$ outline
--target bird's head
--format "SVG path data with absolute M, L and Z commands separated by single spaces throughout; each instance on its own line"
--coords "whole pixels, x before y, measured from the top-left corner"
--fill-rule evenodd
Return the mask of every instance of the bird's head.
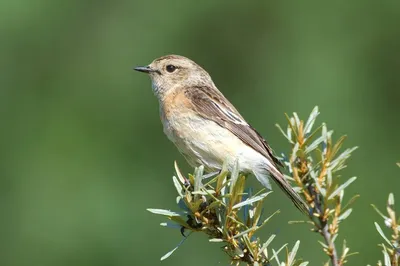
M 155 59 L 152 63 L 147 66 L 134 67 L 135 70 L 149 74 L 152 82 L 153 91 L 157 97 L 162 97 L 178 87 L 183 86 L 187 87 L 198 86 L 214 86 L 210 76 L 205 70 L 193 61 L 185 57 L 177 55 L 168 55 Z

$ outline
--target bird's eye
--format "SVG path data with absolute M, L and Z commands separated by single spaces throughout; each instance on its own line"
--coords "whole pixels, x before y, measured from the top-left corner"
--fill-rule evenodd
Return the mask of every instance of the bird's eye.
M 171 73 L 175 71 L 177 68 L 176 66 L 172 65 L 167 65 L 166 68 L 167 72 Z

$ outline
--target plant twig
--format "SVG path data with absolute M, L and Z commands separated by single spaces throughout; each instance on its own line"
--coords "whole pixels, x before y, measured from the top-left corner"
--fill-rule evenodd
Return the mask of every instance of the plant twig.
M 326 252 L 330 257 L 332 265 L 333 266 L 340 266 L 336 248 L 335 245 L 332 240 L 332 236 L 330 232 L 329 231 L 329 225 L 326 220 L 323 219 L 323 208 L 319 199 L 319 196 L 313 191 L 311 186 L 306 187 L 308 188 L 309 194 L 313 195 L 313 196 L 315 207 L 314 213 L 318 213 L 318 219 L 319 223 L 318 228 L 318 232 L 323 236 L 325 243 L 328 248 L 327 248 Z M 312 221 L 313 219 L 314 221 L 314 217 L 310 217 Z M 316 226 L 315 222 L 314 225 Z
M 271 192 L 262 193 L 263 189 L 253 195 L 252 189 L 245 189 L 246 178 L 237 171 L 238 165 L 230 173 L 224 170 L 216 177 L 205 184 L 201 183 L 204 179 L 202 166 L 195 169 L 195 174 L 186 179 L 175 164 L 177 177 L 173 177 L 173 182 L 178 194 L 178 204 L 184 212 L 175 212 L 159 209 L 148 209 L 150 212 L 165 216 L 174 223 L 163 223 L 162 225 L 180 229 L 184 239 L 173 249 L 160 259 L 164 260 L 174 253 L 189 235 L 185 236 L 185 231 L 204 233 L 210 238 L 210 242 L 224 243 L 223 249 L 230 258 L 232 264 L 244 263 L 249 266 L 262 265 L 270 265 L 271 260 L 276 260 L 280 266 L 278 254 L 287 244 L 275 251 L 270 245 L 275 236 L 274 234 L 263 244 L 259 238 L 255 237 L 255 233 L 265 225 L 279 210 L 263 219 L 263 202 Z M 290 253 L 288 250 L 285 266 L 308 265 L 303 260 L 295 258 L 300 241 L 297 241 Z M 229 173 L 230 178 L 226 178 Z
M 312 132 L 312 127 L 319 113 L 318 107 L 315 107 L 311 113 L 306 123 L 295 113 L 290 117 L 285 115 L 289 123 L 286 134 L 279 125 L 278 127 L 292 146 L 292 151 L 290 155 L 283 158 L 288 158 L 285 164 L 289 166 L 289 170 L 292 175 L 290 179 L 295 181 L 297 188 L 311 207 L 309 217 L 310 221 L 313 226 L 313 231 L 320 233 L 326 243 L 320 242 L 323 247 L 324 252 L 328 255 L 333 266 L 341 266 L 346 263 L 346 259 L 349 255 L 347 246 L 340 257 L 334 242 L 338 234 L 339 228 L 339 223 L 348 217 L 352 210 L 347 208 L 348 204 L 344 205 L 346 209 L 342 208 L 344 189 L 356 179 L 355 177 L 349 179 L 342 184 L 339 183 L 339 175 L 334 174 L 345 167 L 345 162 L 350 155 L 356 148 L 348 149 L 337 155 L 345 137 L 341 137 L 334 145 L 331 136 L 334 131 L 328 131 L 325 123 Z M 317 137 L 319 131 L 321 131 L 321 136 Z M 353 203 L 355 196 L 349 203 Z
M 388 238 L 382 229 L 376 221 L 375 226 L 378 232 L 382 238 L 385 242 L 379 245 L 383 248 L 384 260 L 385 265 L 389 265 L 396 266 L 400 265 L 400 219 L 398 219 L 395 211 L 395 207 L 394 194 L 390 193 L 388 198 L 387 205 L 386 210 L 387 208 L 387 216 L 380 211 L 379 211 L 375 205 L 371 205 L 383 219 L 385 226 L 391 229 L 391 239 Z
M 324 238 L 326 244 L 329 248 L 329 250 L 331 261 L 333 266 L 340 266 L 340 263 L 339 258 L 337 254 L 336 248 L 333 242 L 332 241 L 332 236 L 329 232 L 329 226 L 330 225 L 326 224 L 322 227 L 321 234 Z

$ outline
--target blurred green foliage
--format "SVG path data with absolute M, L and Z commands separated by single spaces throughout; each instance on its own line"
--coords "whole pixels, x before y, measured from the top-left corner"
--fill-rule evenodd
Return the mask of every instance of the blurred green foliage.
M 184 160 L 163 134 L 158 115 L 158 103 L 152 94 L 149 79 L 132 71 L 132 67 L 149 63 L 155 58 L 170 53 L 182 54 L 196 61 L 209 71 L 218 87 L 237 107 L 245 118 L 266 137 L 277 153 L 291 149 L 273 124 L 286 122 L 283 113 L 295 111 L 306 116 L 315 104 L 320 107 L 322 119 L 336 131 L 335 136 L 348 135 L 347 147 L 359 146 L 343 175 L 356 176 L 360 178 L 348 190 L 349 195 L 361 194 L 352 214 L 340 230 L 351 249 L 362 254 L 351 259 L 351 265 L 373 264 L 381 258 L 380 239 L 373 222 L 379 219 L 369 203 L 382 207 L 389 192 L 400 194 L 400 173 L 394 162 L 399 161 L 400 109 L 400 1 L 375 1 L 304 2 L 262 1 L 251 3 L 240 1 L 89 1 L 1 0 L 0 5 L 0 181 L 0 265 L 157 265 L 161 256 L 182 238 L 177 230 L 162 230 L 158 225 L 161 220 L 146 211 L 149 207 L 175 208 L 175 191 L 171 181 L 175 158 L 184 166 Z M 266 202 L 267 211 L 281 209 L 281 214 L 276 216 L 260 234 L 266 240 L 272 232 L 277 234 L 276 241 L 293 245 L 297 239 L 301 240 L 299 254 L 313 265 L 320 265 L 325 258 L 317 242 L 318 236 L 301 225 L 288 225 L 285 221 L 299 219 L 299 212 L 277 190 Z M 205 238 L 193 234 L 175 255 L 165 261 L 163 265 L 223 265 L 227 262 L 222 251 L 208 244 Z

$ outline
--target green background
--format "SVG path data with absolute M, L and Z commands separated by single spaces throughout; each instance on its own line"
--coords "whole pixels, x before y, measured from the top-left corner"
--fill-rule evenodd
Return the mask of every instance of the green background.
M 287 152 L 291 148 L 273 124 L 287 125 L 283 113 L 296 111 L 305 119 L 316 104 L 322 113 L 316 123 L 326 122 L 335 132 L 335 139 L 344 134 L 349 136 L 344 147 L 359 146 L 342 175 L 344 179 L 355 175 L 360 178 L 347 190 L 347 199 L 353 194 L 361 194 L 352 214 L 341 226 L 339 242 L 345 237 L 352 251 L 360 251 L 360 255 L 350 258 L 350 265 L 375 264 L 382 254 L 377 244 L 382 242 L 372 223 L 381 220 L 369 205 L 374 202 L 383 210 L 389 192 L 394 192 L 400 201 L 400 169 L 394 164 L 399 161 L 400 109 L 400 1 L 382 1 L 294 2 L 276 1 L 197 1 L 111 1 L 1 0 L 0 5 L 0 234 L 0 265 L 160 265 L 159 258 L 181 241 L 179 231 L 160 227 L 161 218 L 146 211 L 148 207 L 174 209 L 176 192 L 172 183 L 173 161 L 177 160 L 186 173 L 191 170 L 174 147 L 163 134 L 158 112 L 158 103 L 152 92 L 148 76 L 131 71 L 134 66 L 149 64 L 154 58 L 171 53 L 180 54 L 193 59 L 209 71 L 218 87 L 240 111 L 245 118 L 266 137 L 276 152 Z M 301 215 L 278 190 L 266 202 L 266 211 L 282 210 L 258 236 L 266 240 L 272 232 L 278 235 L 273 244 L 275 248 L 286 242 L 291 246 L 300 238 L 300 255 L 314 265 L 320 265 L 327 259 L 317 242 L 319 236 L 310 232 L 306 225 L 288 225 L 286 221 L 300 219 Z M 228 261 L 217 243 L 209 243 L 203 235 L 193 234 L 179 250 L 161 265 L 227 265 Z

